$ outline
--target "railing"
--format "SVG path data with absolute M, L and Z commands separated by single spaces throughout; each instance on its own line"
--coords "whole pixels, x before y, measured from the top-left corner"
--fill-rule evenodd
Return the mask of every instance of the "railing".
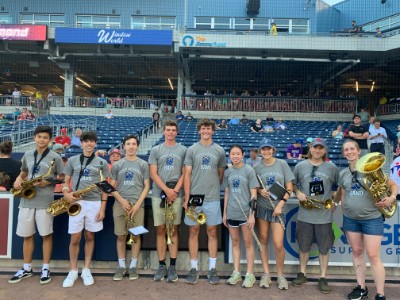
M 212 95 L 208 96 L 198 96 L 184 95 L 182 98 L 182 108 L 185 110 L 195 110 L 228 111 L 237 111 L 258 112 L 262 111 L 271 112 L 291 112 L 338 113 L 354 113 L 357 109 L 357 100 L 353 98 L 344 100 L 301 98 L 273 97 L 253 97 L 231 96 L 216 96 Z
M 395 103 L 397 104 L 393 104 L 379 105 L 376 110 L 376 115 L 391 115 L 400 113 L 400 103 Z
M 11 95 L 8 95 L 4 96 L 0 96 L 0 106 L 30 106 L 35 103 L 36 99 L 32 98 L 34 97 L 23 96 L 19 97 L 15 97 Z

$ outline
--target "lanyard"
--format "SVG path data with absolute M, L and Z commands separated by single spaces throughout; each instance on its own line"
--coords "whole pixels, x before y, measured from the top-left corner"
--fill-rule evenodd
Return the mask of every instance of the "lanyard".
M 41 157 L 37 163 L 37 157 L 38 153 L 37 150 L 35 150 L 34 155 L 34 162 L 32 170 L 31 179 L 33 179 L 36 172 L 37 167 L 38 167 L 41 162 L 46 156 L 49 152 L 50 151 L 48 147 L 43 153 L 41 156 Z
M 75 188 L 75 191 L 77 191 L 80 183 L 81 178 L 83 174 L 83 170 L 88 166 L 95 157 L 95 155 L 93 152 L 90 157 L 88 159 L 84 167 L 83 168 L 83 164 L 85 156 L 82 153 L 80 156 L 80 160 L 81 168 L 79 173 L 79 177 Z

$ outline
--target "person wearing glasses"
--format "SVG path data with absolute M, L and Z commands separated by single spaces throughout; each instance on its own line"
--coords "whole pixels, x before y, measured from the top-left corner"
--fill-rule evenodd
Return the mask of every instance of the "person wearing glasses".
M 311 144 L 309 155 L 309 159 L 302 161 L 295 166 L 294 173 L 294 188 L 296 195 L 300 202 L 296 226 L 296 238 L 299 245 L 300 255 L 300 271 L 297 276 L 291 283 L 295 286 L 300 286 L 307 282 L 306 272 L 306 268 L 309 258 L 309 254 L 313 240 L 317 241 L 319 253 L 320 277 L 318 284 L 320 292 L 327 294 L 331 292 L 331 288 L 328 284 L 326 276 L 329 258 L 329 250 L 332 246 L 334 241 L 334 235 L 332 227 L 334 205 L 325 206 L 321 203 L 313 203 L 320 208 L 306 208 L 301 205 L 307 203 L 312 199 L 320 201 L 326 201 L 333 198 L 333 187 L 337 185 L 339 174 L 339 170 L 333 163 L 325 161 L 327 153 L 327 149 L 326 140 L 319 138 L 314 138 Z

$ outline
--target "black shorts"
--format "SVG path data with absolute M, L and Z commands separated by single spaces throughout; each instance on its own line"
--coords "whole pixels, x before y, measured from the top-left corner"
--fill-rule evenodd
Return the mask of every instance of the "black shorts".
M 299 245 L 300 251 L 306 253 L 310 251 L 312 244 L 315 238 L 318 248 L 321 255 L 327 255 L 329 250 L 333 246 L 334 240 L 334 233 L 332 227 L 332 223 L 322 224 L 312 224 L 300 221 L 297 221 L 296 228 L 296 239 Z
M 247 221 L 243 221 L 228 219 L 227 222 L 230 227 L 239 227 L 245 224 L 247 224 Z

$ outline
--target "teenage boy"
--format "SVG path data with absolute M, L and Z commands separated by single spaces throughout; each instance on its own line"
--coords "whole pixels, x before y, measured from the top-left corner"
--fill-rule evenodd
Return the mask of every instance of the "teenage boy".
M 176 137 L 178 133 L 178 124 L 174 121 L 166 121 L 163 127 L 165 142 L 152 148 L 149 158 L 150 174 L 154 183 L 153 188 L 153 195 L 152 202 L 154 225 L 156 228 L 157 237 L 156 242 L 159 261 L 159 268 L 154 277 L 154 281 L 162 281 L 166 275 L 168 282 L 176 282 L 178 279 L 175 268 L 178 249 L 178 226 L 181 222 L 183 198 L 182 185 L 183 187 L 184 160 L 187 148 L 176 142 Z M 166 234 L 167 232 L 165 206 L 169 204 L 173 215 L 173 220 L 169 220 L 170 226 L 169 231 L 171 242 L 168 246 L 170 257 L 170 264 L 168 270 L 166 266 L 166 255 L 167 245 Z
M 215 123 L 208 119 L 201 119 L 197 125 L 197 129 L 200 135 L 200 141 L 188 148 L 185 160 L 184 189 L 185 198 L 184 205 L 185 211 L 192 203 L 203 204 L 195 208 L 198 214 L 201 210 L 207 217 L 206 224 L 207 228 L 209 259 L 209 269 L 208 278 L 210 284 L 217 284 L 220 280 L 217 275 L 216 264 L 218 247 L 217 232 L 217 226 L 222 223 L 222 219 L 220 199 L 220 185 L 222 181 L 226 162 L 224 149 L 212 141 L 212 136 L 215 131 Z M 200 225 L 186 216 L 184 221 L 186 225 L 190 226 L 189 231 L 189 252 L 191 263 L 191 270 L 185 281 L 190 284 L 196 284 L 198 277 L 198 242 Z
M 105 211 L 107 198 L 107 194 L 101 192 L 94 184 L 98 183 L 109 176 L 109 172 L 107 162 L 103 159 L 95 155 L 94 150 L 97 144 L 98 138 L 96 132 L 83 132 L 80 138 L 83 151 L 81 155 L 74 156 L 69 159 L 65 168 L 65 182 L 62 189 L 65 198 L 71 203 L 79 203 L 81 207 L 80 213 L 74 216 L 69 216 L 68 232 L 70 235 L 69 253 L 70 257 L 70 270 L 66 278 L 63 283 L 63 287 L 72 287 L 78 276 L 78 263 L 79 247 L 83 229 L 84 230 L 85 242 L 85 256 L 84 265 L 81 275 L 84 285 L 88 286 L 94 284 L 94 280 L 89 269 L 94 249 L 95 243 L 94 239 L 95 233 L 103 230 L 103 220 L 105 216 Z M 75 192 L 88 189 L 81 197 L 73 196 Z
M 144 225 L 144 201 L 150 189 L 150 179 L 148 163 L 137 157 L 138 148 L 140 143 L 139 139 L 137 135 L 129 135 L 123 138 L 123 147 L 125 151 L 125 157 L 115 163 L 112 167 L 110 184 L 116 188 L 117 192 L 112 193 L 116 200 L 113 207 L 114 228 L 114 232 L 117 237 L 116 246 L 119 266 L 112 279 L 116 281 L 122 280 L 126 272 L 126 264 L 125 260 L 126 254 L 126 239 L 129 227 L 130 228 Z M 134 236 L 131 251 L 131 260 L 129 268 L 129 279 L 134 280 L 138 278 L 137 267 L 137 261 L 141 246 L 141 239 Z
M 46 210 L 54 198 L 54 188 L 56 181 L 57 174 L 62 181 L 63 177 L 63 164 L 60 156 L 48 148 L 50 142 L 52 137 L 52 128 L 48 126 L 38 126 L 34 132 L 34 141 L 37 149 L 26 152 L 22 159 L 21 171 L 14 184 L 14 190 L 20 190 L 23 182 L 33 179 L 46 174 L 51 169 L 49 177 L 34 184 L 34 189 L 36 193 L 33 198 L 29 199 L 22 197 L 20 201 L 17 229 L 16 234 L 24 238 L 23 243 L 23 268 L 16 273 L 9 281 L 9 283 L 18 283 L 23 279 L 33 276 L 32 265 L 32 256 L 34 249 L 34 236 L 36 232 L 35 226 L 42 237 L 43 263 L 40 283 L 45 284 L 51 281 L 49 266 L 52 250 L 53 216 L 49 214 Z

